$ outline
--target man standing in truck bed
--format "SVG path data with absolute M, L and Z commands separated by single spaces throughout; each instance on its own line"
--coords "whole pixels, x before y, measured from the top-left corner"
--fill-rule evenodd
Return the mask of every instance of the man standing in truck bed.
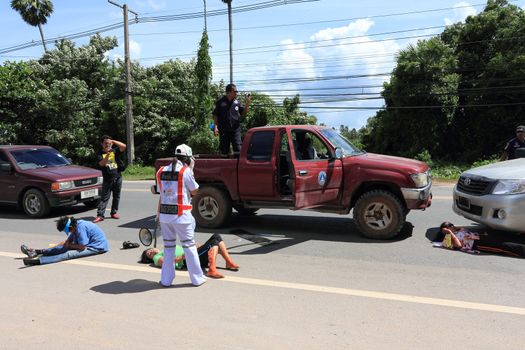
M 219 149 L 222 157 L 227 157 L 230 152 L 230 142 L 232 145 L 234 154 L 240 153 L 241 143 L 240 117 L 245 117 L 248 111 L 249 106 L 251 99 L 251 95 L 247 95 L 245 107 L 242 107 L 240 103 L 237 99 L 237 89 L 235 84 L 228 84 L 226 87 L 226 95 L 216 101 L 214 109 L 212 113 L 214 120 L 214 132 L 215 136 L 219 135 Z

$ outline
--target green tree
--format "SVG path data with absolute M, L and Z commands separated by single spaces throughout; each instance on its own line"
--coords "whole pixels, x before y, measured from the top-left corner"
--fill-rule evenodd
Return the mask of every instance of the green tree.
M 212 64 L 209 52 L 210 45 L 209 45 L 207 32 L 203 31 L 197 54 L 197 60 L 195 65 L 196 85 L 196 89 L 195 93 L 197 100 L 197 109 L 198 107 L 196 122 L 197 125 L 204 127 L 208 118 L 211 114 L 212 100 L 210 94 L 210 88 L 212 76 Z
M 447 44 L 454 49 L 458 62 L 458 70 L 461 78 L 459 84 L 459 103 L 462 107 L 455 111 L 453 127 L 450 135 L 456 142 L 456 157 L 460 157 L 467 161 L 472 161 L 482 158 L 486 158 L 496 153 L 500 153 L 506 140 L 511 136 L 516 125 L 522 124 L 525 108 L 522 104 L 525 97 L 524 90 L 519 87 L 525 78 L 525 51 L 523 35 L 525 28 L 525 14 L 522 9 L 503 0 L 489 0 L 484 10 L 476 16 L 469 17 L 465 22 L 446 29 L 442 35 Z
M 376 115 L 378 121 L 371 133 L 364 136 L 363 141 L 367 150 L 375 152 L 390 154 L 398 154 L 412 157 L 419 153 L 422 148 L 428 148 L 431 154 L 438 152 L 442 140 L 452 120 L 457 102 L 457 88 L 459 76 L 455 73 L 457 63 L 453 51 L 438 38 L 418 42 L 415 46 L 410 46 L 399 54 L 397 65 L 392 74 L 390 82 L 384 84 L 383 96 L 388 109 Z M 407 106 L 420 108 L 403 108 Z
M 29 62 L 6 62 L 0 68 L 0 144 L 19 143 L 32 144 L 35 131 L 35 127 L 33 122 L 35 113 L 37 110 L 38 98 L 37 93 L 46 88 L 45 84 L 36 76 L 34 66 Z
M 442 34 L 432 39 L 423 41 L 400 52 L 397 63 L 389 82 L 384 85 L 383 95 L 387 108 L 369 120 L 362 139 L 367 150 L 413 157 L 423 152 L 434 159 L 444 159 L 469 162 L 482 158 L 487 158 L 501 152 L 504 142 L 511 136 L 516 125 L 523 123 L 525 92 L 521 85 L 525 78 L 525 47 L 522 34 L 525 30 L 525 15 L 522 9 L 503 0 L 489 0 L 484 10 L 477 15 L 468 17 L 464 23 L 457 23 L 446 28 Z
M 47 23 L 47 18 L 52 14 L 53 10 L 53 3 L 49 0 L 11 0 L 11 8 L 20 13 L 21 17 L 27 23 L 32 26 L 37 26 L 39 30 L 41 37 L 42 42 L 45 52 L 47 52 L 47 48 L 45 43 L 42 25 Z

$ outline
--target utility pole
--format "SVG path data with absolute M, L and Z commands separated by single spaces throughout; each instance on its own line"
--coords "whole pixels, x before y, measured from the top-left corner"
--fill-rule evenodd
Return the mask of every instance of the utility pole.
M 133 124 L 132 101 L 132 93 L 133 91 L 131 79 L 131 67 L 129 51 L 129 42 L 128 19 L 128 11 L 134 14 L 137 19 L 138 14 L 128 8 L 127 4 L 120 5 L 110 0 L 108 0 L 109 3 L 123 9 L 124 25 L 124 46 L 125 56 L 124 65 L 126 78 L 125 93 L 126 124 L 126 138 L 128 162 L 131 166 L 134 162 L 134 139 Z
M 230 69 L 230 83 L 233 84 L 233 53 L 232 49 L 233 45 L 232 40 L 233 35 L 232 34 L 232 8 L 231 4 L 232 0 L 229 0 L 227 4 L 228 6 L 228 11 L 229 31 L 229 49 Z
M 207 11 L 206 0 L 203 0 L 204 4 L 204 28 L 207 33 Z
M 228 9 L 228 13 L 229 33 L 229 49 L 230 69 L 230 83 L 233 83 L 233 61 L 232 40 L 232 6 L 231 4 L 232 0 L 222 0 L 222 2 L 227 4 Z

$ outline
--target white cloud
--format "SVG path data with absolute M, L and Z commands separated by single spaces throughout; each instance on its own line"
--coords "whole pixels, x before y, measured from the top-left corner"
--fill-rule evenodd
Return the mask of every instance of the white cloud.
M 389 80 L 389 75 L 370 76 L 379 73 L 390 73 L 395 64 L 395 56 L 407 41 L 401 43 L 397 41 L 378 41 L 380 37 L 372 37 L 367 35 L 375 23 L 369 19 L 360 19 L 338 28 L 326 28 L 313 33 L 309 38 L 314 43 L 295 43 L 290 39 L 281 42 L 282 50 L 275 60 L 275 65 L 267 71 L 263 79 L 293 78 L 338 77 L 342 79 L 318 80 L 313 80 L 307 83 L 297 83 L 291 82 L 285 85 L 278 85 L 278 89 L 287 90 L 286 95 L 293 96 L 293 91 L 287 91 L 293 89 L 301 94 L 301 101 L 310 108 L 304 110 L 317 116 L 319 122 L 336 128 L 342 125 L 358 128 L 364 125 L 369 117 L 375 114 L 375 110 L 353 110 L 345 111 L 330 109 L 323 109 L 323 107 L 370 107 L 381 106 L 385 103 L 382 99 L 372 100 L 355 100 L 355 98 L 370 97 L 369 93 L 377 93 L 381 91 L 380 87 L 375 88 L 362 86 L 381 86 L 383 82 Z M 357 79 L 356 75 L 364 75 Z M 347 95 L 349 94 L 365 94 L 363 95 Z M 257 89 L 262 88 L 258 86 L 252 88 Z M 280 65 L 283 61 L 287 65 Z M 318 96 L 311 96 L 317 92 Z M 314 90 L 302 90 L 308 88 Z
M 298 44 L 289 38 L 285 40 L 281 41 L 282 49 L 275 61 L 277 64 L 266 71 L 266 79 L 277 79 L 281 78 L 285 79 L 290 78 L 291 74 L 288 69 L 292 69 L 294 78 L 301 79 L 311 79 L 316 77 L 316 71 L 314 65 L 314 59 L 310 54 L 306 52 L 306 48 L 305 44 Z M 292 90 L 296 90 L 299 84 L 291 82 L 283 85 L 279 85 L 279 89 Z M 287 93 L 291 96 L 296 93 L 289 91 Z
M 444 19 L 446 25 L 451 25 L 455 23 L 463 21 L 469 16 L 471 16 L 476 15 L 477 11 L 476 10 L 472 5 L 467 2 L 462 1 L 454 5 L 453 16 L 450 18 L 448 17 Z
M 133 60 L 136 60 L 140 59 L 141 53 L 141 47 L 139 43 L 133 40 L 130 40 L 129 43 L 130 58 Z
M 358 21 L 352 22 L 346 26 L 337 28 L 330 28 L 324 29 L 314 34 L 310 39 L 313 40 L 330 40 L 348 36 L 356 36 L 365 34 L 369 29 L 373 26 L 374 22 L 368 19 L 359 19 Z
M 147 0 L 143 1 L 139 0 L 136 0 L 137 7 L 138 6 L 142 8 L 146 8 L 151 9 L 155 11 L 158 11 L 163 9 L 166 8 L 166 1 L 156 0 Z

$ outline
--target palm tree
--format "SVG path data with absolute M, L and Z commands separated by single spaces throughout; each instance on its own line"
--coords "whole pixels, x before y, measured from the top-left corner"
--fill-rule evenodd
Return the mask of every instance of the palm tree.
M 11 8 L 16 11 L 19 12 L 23 20 L 28 24 L 32 26 L 38 26 L 40 33 L 43 46 L 46 53 L 48 48 L 46 46 L 42 29 L 42 25 L 47 23 L 47 19 L 53 11 L 53 3 L 49 0 L 11 0 Z
M 229 48 L 230 68 L 230 83 L 233 83 L 233 63 L 232 42 L 232 9 L 231 4 L 232 0 L 221 0 L 222 2 L 227 4 L 228 8 L 228 12 L 229 30 Z

